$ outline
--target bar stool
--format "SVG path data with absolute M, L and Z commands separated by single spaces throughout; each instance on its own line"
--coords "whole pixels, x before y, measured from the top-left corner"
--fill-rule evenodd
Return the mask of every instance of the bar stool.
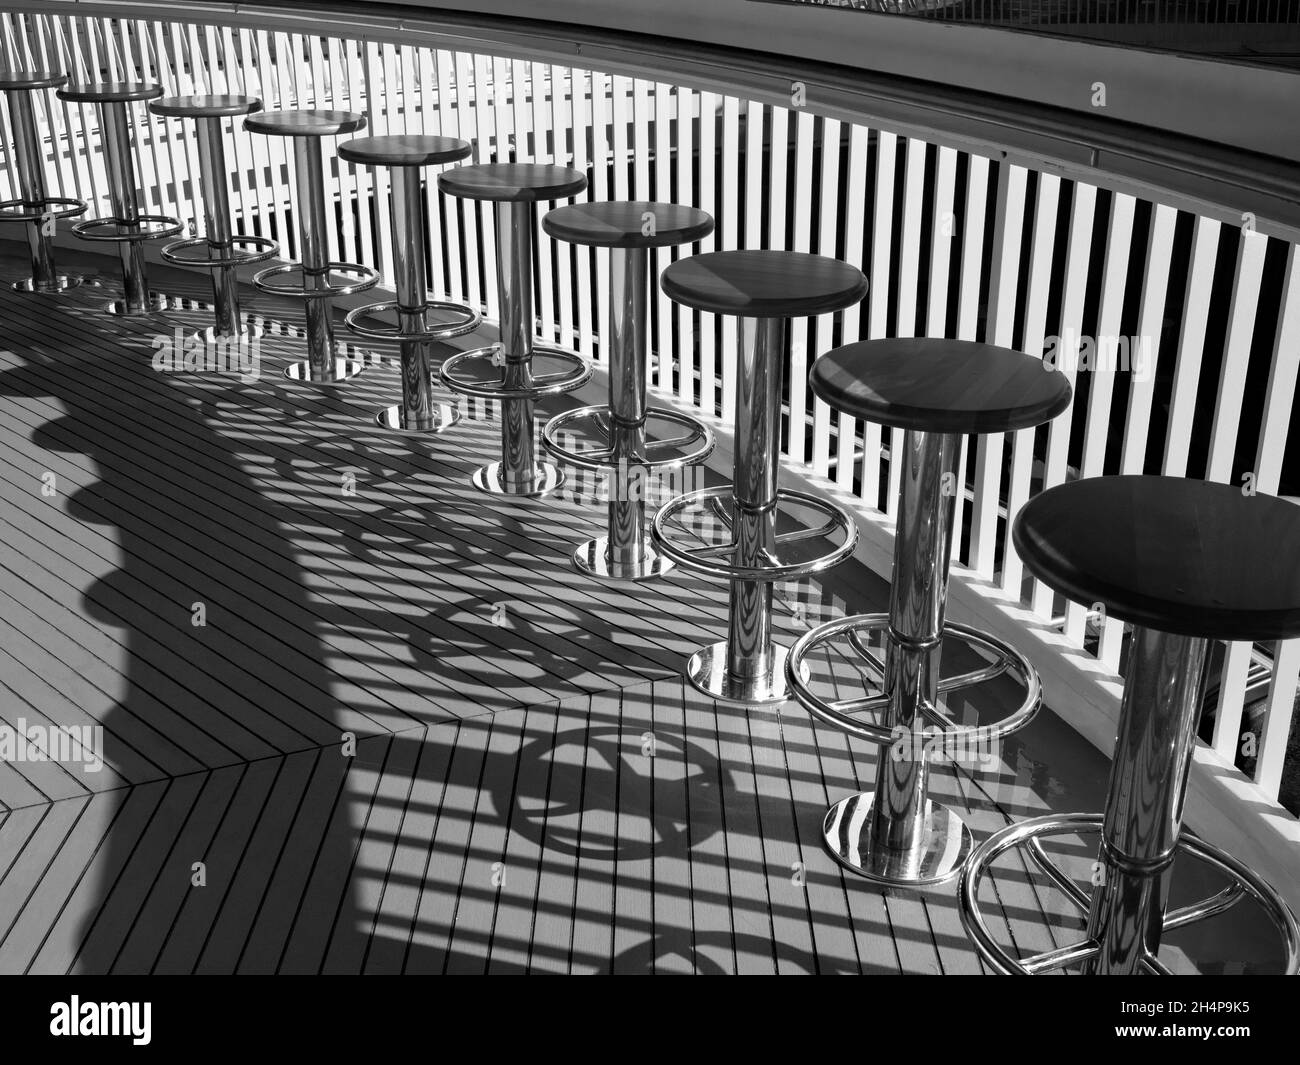
M 331 300 L 373 288 L 381 278 L 377 271 L 364 265 L 330 261 L 328 251 L 322 138 L 355 132 L 366 127 L 365 116 L 353 112 L 326 110 L 293 110 L 250 114 L 244 120 L 244 129 L 254 133 L 293 139 L 296 186 L 295 212 L 298 216 L 300 263 L 266 268 L 253 277 L 254 286 L 269 294 L 304 300 L 308 357 L 285 368 L 285 377 L 299 382 L 326 385 L 339 384 L 359 374 L 365 366 L 361 360 L 349 358 L 335 343 Z
M 883 886 L 915 886 L 940 883 L 958 874 L 972 847 L 970 832 L 957 814 L 927 797 L 932 738 L 955 746 L 976 739 L 987 744 L 1028 724 L 1041 705 L 1041 684 L 1028 660 L 1009 645 L 972 627 L 944 621 L 955 506 L 960 490 L 956 473 L 962 435 L 1024 430 L 1052 419 L 1069 405 L 1072 391 L 1066 377 L 1028 354 L 965 341 L 917 338 L 864 341 L 840 347 L 816 359 L 809 376 L 812 391 L 836 411 L 905 431 L 902 452 L 890 458 L 900 464 L 901 478 L 889 612 L 840 618 L 805 633 L 791 651 L 786 670 L 794 695 L 814 716 L 854 736 L 881 745 L 874 793 L 856 793 L 832 805 L 823 822 L 824 843 L 834 858 L 849 870 Z M 956 727 L 940 706 L 939 697 L 1010 672 L 1026 690 L 1022 703 L 1011 715 L 979 728 Z M 848 642 L 847 661 L 864 666 L 880 680 L 879 693 L 831 701 L 816 693 L 807 665 L 814 652 L 829 651 L 840 637 Z M 955 639 L 981 655 L 992 654 L 993 664 L 945 678 L 939 676 L 943 640 Z M 884 646 L 882 661 L 870 644 L 878 633 Z M 884 715 L 880 723 L 862 719 L 871 712 Z
M 667 267 L 660 278 L 663 290 L 672 300 L 694 309 L 738 317 L 739 351 L 735 388 L 735 450 L 733 484 L 687 493 L 659 509 L 651 527 L 656 547 L 686 569 L 730 581 L 729 638 L 696 651 L 688 661 L 684 674 L 695 688 L 719 701 L 750 705 L 782 702 L 787 696 L 784 663 L 787 651 L 772 640 L 773 583 L 816 574 L 851 556 L 857 540 L 857 526 L 849 514 L 836 505 L 803 493 L 778 488 L 780 406 L 788 319 L 830 313 L 861 301 L 868 287 L 860 270 L 831 258 L 795 252 L 752 250 L 715 252 L 681 259 Z M 711 511 L 730 529 L 730 542 L 702 547 L 682 545 L 665 527 L 693 511 L 705 516 Z M 784 504 L 810 509 L 826 518 L 819 528 L 777 532 L 778 510 Z M 780 548 L 820 535 L 838 536 L 839 545 L 814 559 L 781 558 Z
M 501 401 L 501 460 L 478 469 L 473 475 L 473 484 L 484 492 L 538 497 L 562 485 L 564 477 L 556 465 L 536 460 L 533 418 L 535 400 L 573 391 L 590 379 L 593 371 L 579 355 L 566 349 L 535 343 L 533 303 L 533 239 L 536 226 L 536 202 L 570 197 L 586 189 L 586 177 L 573 169 L 556 165 L 528 163 L 499 163 L 458 167 L 439 175 L 439 189 L 449 195 L 496 204 L 497 281 L 501 314 L 500 343 L 459 353 L 445 360 L 439 370 L 442 384 L 460 394 Z M 564 369 L 537 375 L 533 373 L 534 354 L 562 363 Z
M 7 93 L 11 123 L 11 132 L 19 198 L 0 202 L 0 221 L 25 222 L 32 264 L 32 277 L 13 282 L 12 289 L 19 292 L 54 293 L 78 286 L 83 279 L 77 275 L 59 274 L 54 263 L 52 232 L 47 232 L 58 220 L 80 216 L 86 212 L 88 206 L 79 199 L 49 196 L 46 189 L 41 141 L 36 127 L 33 100 L 34 91 L 63 86 L 67 80 L 66 74 L 49 71 L 0 73 L 0 91 Z
M 413 432 L 438 432 L 455 424 L 460 416 L 454 404 L 437 404 L 433 394 L 432 342 L 465 335 L 481 325 L 479 313 L 459 303 L 428 300 L 425 277 L 426 244 L 422 204 L 421 168 L 455 162 L 472 155 L 470 142 L 441 136 L 393 135 L 354 139 L 339 146 L 339 157 L 356 166 L 392 168 L 390 214 L 397 300 L 371 304 L 348 313 L 344 321 L 357 335 L 373 340 L 400 341 L 402 403 L 379 410 L 375 421 L 384 428 Z M 362 324 L 362 319 L 395 310 L 398 321 L 396 329 Z M 454 319 L 447 324 L 431 324 L 427 316 L 432 312 L 450 313 Z
M 141 213 L 137 207 L 138 182 L 130 135 L 131 119 L 130 108 L 133 103 L 155 99 L 163 95 L 162 87 L 154 84 L 126 82 L 71 84 L 57 90 L 58 97 L 68 102 L 96 104 L 109 183 L 111 216 L 81 221 L 72 226 L 72 232 L 84 240 L 118 243 L 125 296 L 106 305 L 108 313 L 123 315 L 149 314 L 166 308 L 166 297 L 148 290 L 143 247 L 145 241 L 177 235 L 184 224 L 174 217 Z
M 157 99 L 148 104 L 152 113 L 168 117 L 195 119 L 205 222 L 205 236 L 168 243 L 162 250 L 163 259 L 176 265 L 209 269 L 213 286 L 215 324 L 200 334 L 209 343 L 234 340 L 240 345 L 250 342 L 260 331 L 244 325 L 239 308 L 237 267 L 267 260 L 279 253 L 278 243 L 266 237 L 232 234 L 224 140 L 224 119 L 260 111 L 263 104 L 256 97 L 232 95 L 202 95 Z
M 671 560 L 656 551 L 645 529 L 644 481 L 649 470 L 674 470 L 703 461 L 714 448 L 713 434 L 701 421 L 665 407 L 647 407 L 646 349 L 649 249 L 696 242 L 714 231 L 712 216 L 695 208 L 649 202 L 603 202 L 572 205 L 551 211 L 542 220 L 543 229 L 554 238 L 585 246 L 612 248 L 608 334 L 609 404 L 582 407 L 557 415 L 543 429 L 543 445 L 550 455 L 583 469 L 611 472 L 607 535 L 580 544 L 572 555 L 576 569 L 601 578 L 640 580 L 660 575 L 672 567 Z M 603 448 L 571 450 L 561 442 L 561 433 L 603 437 Z M 647 440 L 647 421 L 668 422 L 686 431 L 672 438 Z M 672 452 L 683 447 L 693 448 L 686 454 Z
M 1038 973 L 1078 963 L 1087 974 L 1168 974 L 1157 956 L 1162 934 L 1222 912 L 1248 894 L 1262 907 L 1281 935 L 1286 974 L 1300 969 L 1300 932 L 1286 903 L 1256 873 L 1223 850 L 1181 830 L 1184 801 L 1206 683 L 1208 641 L 1278 641 L 1300 636 L 1300 508 L 1273 496 L 1244 496 L 1238 486 L 1155 476 L 1111 476 L 1072 482 L 1039 493 L 1021 509 L 1013 525 L 1013 542 L 1028 571 L 1071 601 L 1103 605 L 1107 616 L 1134 625 L 1104 815 L 1048 815 L 1012 825 L 984 841 L 963 873 L 960 891 L 961 920 L 983 958 L 997 971 L 1013 974 Z M 1078 910 L 1086 926 L 1083 941 L 1028 958 L 1016 957 L 993 939 L 979 904 L 978 887 L 999 854 L 1022 846 Z M 1100 833 L 1099 872 L 1090 897 L 1042 849 L 1043 838 Z M 1170 869 L 1180 851 L 1205 863 L 1227 878 L 1228 886 L 1210 899 L 1168 911 Z

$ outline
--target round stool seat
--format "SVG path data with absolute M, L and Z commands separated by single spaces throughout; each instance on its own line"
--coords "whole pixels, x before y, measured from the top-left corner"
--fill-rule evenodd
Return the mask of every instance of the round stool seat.
M 61 86 L 67 82 L 67 75 L 60 72 L 43 70 L 25 72 L 15 71 L 0 72 L 0 91 L 13 90 L 34 90 Z
M 323 137 L 351 133 L 366 127 L 365 115 L 347 111 L 305 109 L 257 113 L 245 119 L 244 128 L 251 132 L 272 136 L 295 137 Z
M 674 301 L 702 311 L 753 318 L 788 318 L 829 313 L 859 302 L 867 293 L 867 280 L 860 270 L 842 261 L 814 254 L 767 250 L 711 252 L 677 260 L 662 272 L 662 290 Z
M 438 184 L 441 192 L 463 198 L 499 202 L 527 202 L 548 201 L 568 197 L 583 191 L 587 186 L 586 176 L 575 170 L 560 165 L 528 163 L 495 163 L 460 167 L 439 175 Z
M 237 95 L 192 95 L 158 99 L 150 104 L 150 109 L 153 113 L 170 117 L 199 118 L 228 117 L 261 111 L 262 103 L 257 97 Z
M 1244 496 L 1239 486 L 1160 476 L 1109 476 L 1070 482 L 1038 494 L 1021 509 L 1013 524 L 1013 542 L 1027 569 L 1051 588 L 1082 604 L 1102 603 L 1109 616 L 1168 633 L 1199 638 L 1258 641 L 1292 638 L 1300 634 L 1300 506 L 1268 495 Z
M 889 427 L 927 432 L 973 434 L 1009 431 L 1036 426 L 1053 418 L 1069 405 L 1072 389 L 1065 375 L 1046 366 L 1041 360 L 1013 350 L 977 343 L 948 339 L 907 338 L 869 340 L 841 346 L 817 358 L 808 376 L 813 392 L 834 410 Z
M 126 102 L 156 99 L 164 95 L 164 88 L 158 84 L 134 82 L 109 82 L 105 83 L 79 83 L 66 85 L 57 92 L 59 98 L 72 102 L 91 102 L 95 103 Z
M 457 138 L 429 135 L 386 135 L 358 138 L 339 145 L 338 155 L 351 163 L 370 166 L 418 167 L 455 162 L 469 157 L 473 150 L 469 142 Z
M 672 246 L 696 242 L 714 231 L 714 219 L 706 212 L 692 207 L 652 202 L 607 201 L 570 205 L 552 210 L 543 218 L 542 228 L 552 237 L 580 245 L 615 248 L 647 248 Z

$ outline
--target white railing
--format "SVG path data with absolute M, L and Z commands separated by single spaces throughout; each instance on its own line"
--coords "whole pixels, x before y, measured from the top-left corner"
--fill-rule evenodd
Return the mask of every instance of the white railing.
M 1066 647 L 1095 658 L 1112 675 L 1120 668 L 1122 625 L 1061 600 L 1027 576 L 1009 543 L 1009 520 L 1034 490 L 1076 476 L 1145 471 L 1234 482 L 1267 494 L 1279 491 L 1300 363 L 1300 266 L 1295 245 L 1212 219 L 1047 172 L 819 114 L 793 94 L 788 107 L 596 70 L 401 43 L 401 34 L 327 37 L 238 25 L 24 13 L 2 15 L 6 63 L 16 68 L 59 67 L 78 79 L 135 78 L 160 82 L 169 93 L 232 92 L 258 94 L 268 108 L 331 106 L 366 112 L 372 132 L 439 132 L 472 140 L 477 162 L 510 157 L 561 161 L 590 173 L 590 199 L 664 199 L 703 207 L 717 217 L 717 230 L 700 248 L 770 247 L 823 252 L 859 265 L 871 280 L 868 300 L 844 313 L 792 326 L 784 446 L 787 462 L 857 497 L 862 509 L 892 520 L 897 499 L 896 434 L 833 413 L 805 390 L 806 366 L 817 353 L 852 339 L 922 334 L 984 340 L 1041 356 L 1054 349 L 1053 338 L 1144 338 L 1151 346 L 1149 373 L 1065 370 L 1078 385 L 1074 407 L 1042 430 L 970 439 L 961 460 L 968 493 L 958 512 L 958 560 L 967 576 L 994 587 L 1042 621 L 1062 614 Z M 735 335 L 713 316 L 688 313 L 659 294 L 652 301 L 652 386 L 727 422 L 734 399 Z M 587 253 L 541 235 L 537 308 L 542 336 L 599 360 L 609 253 Z M 493 216 L 464 201 L 440 197 L 430 236 L 436 289 L 495 314 Z M 275 235 L 292 252 L 292 156 L 277 139 L 251 136 L 231 129 L 231 198 L 240 231 Z M 58 194 L 89 199 L 92 214 L 107 213 L 105 171 L 92 108 L 60 103 L 49 93 L 39 106 L 49 145 L 48 172 Z M 182 121 L 142 114 L 136 129 L 147 210 L 198 219 L 196 151 Z M 331 258 L 375 264 L 391 276 L 384 173 L 330 164 L 340 223 L 329 235 Z M 1253 781 L 1271 800 L 1278 792 L 1300 674 L 1300 640 L 1275 649 Z M 1251 646 L 1227 648 L 1212 747 L 1231 764 L 1239 744 Z M 657 253 L 659 269 L 687 250 Z M 10 185 L 6 147 L 0 186 Z

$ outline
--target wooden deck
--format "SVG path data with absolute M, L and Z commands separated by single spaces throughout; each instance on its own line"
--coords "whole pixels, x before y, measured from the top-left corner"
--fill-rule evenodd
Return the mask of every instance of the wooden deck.
M 710 704 L 681 683 L 677 669 L 695 646 L 725 634 L 725 588 L 681 573 L 650 585 L 603 587 L 568 566 L 571 545 L 598 532 L 605 514 L 584 487 L 541 501 L 483 497 L 467 483 L 470 470 L 496 453 L 497 425 L 484 410 L 441 436 L 415 439 L 378 430 L 369 415 L 398 392 L 396 372 L 379 365 L 339 392 L 291 386 L 279 371 L 302 344 L 278 327 L 263 340 L 261 378 L 247 384 L 228 374 L 161 374 L 150 367 L 153 337 L 204 320 L 201 310 L 126 321 L 99 313 L 111 281 L 57 299 L 0 293 L 0 724 L 103 726 L 105 764 L 99 772 L 52 761 L 0 761 L 0 972 L 360 972 L 605 971 L 973 973 L 982 969 L 961 929 L 951 887 L 887 896 L 841 871 L 820 846 L 820 820 L 830 800 L 872 782 L 875 751 L 818 726 L 796 704 L 751 712 Z M 933 793 L 966 813 L 977 836 L 1045 810 L 1100 809 L 1106 763 L 1075 734 L 1046 712 L 982 770 L 936 768 Z M 884 584 L 854 561 L 824 580 L 777 588 L 786 638 L 834 613 L 884 608 Z M 989 896 L 1022 954 L 1065 943 L 1069 921 L 1047 932 L 1038 915 L 1068 913 L 1063 897 L 1012 863 Z M 1170 944 L 1168 964 L 1184 966 L 1182 944 L 1208 968 L 1271 965 L 1257 922 L 1247 915 L 1221 919 Z M 155 268 L 156 288 L 201 300 L 207 280 Z M 248 309 L 292 324 L 297 308 L 249 296 Z M 992 683 L 972 707 L 989 713 L 1014 692 Z M 0 258 L 3 281 L 22 276 L 22 262 Z M 1086 879 L 1091 856 L 1081 847 L 1073 860 Z M 1208 886 L 1189 874 L 1178 895 Z

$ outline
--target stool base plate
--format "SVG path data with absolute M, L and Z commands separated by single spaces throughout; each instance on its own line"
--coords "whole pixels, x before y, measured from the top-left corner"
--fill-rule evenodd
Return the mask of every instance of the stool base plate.
M 51 285 L 38 287 L 34 279 L 28 278 L 13 282 L 11 286 L 13 291 L 23 293 L 49 294 L 69 290 L 80 286 L 84 280 L 82 276 L 73 274 L 58 274 Z
M 655 550 L 648 536 L 643 542 L 641 562 L 631 564 L 612 563 L 608 556 L 609 541 L 607 537 L 599 537 L 579 545 L 572 554 L 573 564 L 578 571 L 599 579 L 637 581 L 652 579 L 670 571 L 675 563 Z
M 527 488 L 521 490 L 507 485 L 503 475 L 502 463 L 495 462 L 476 470 L 471 478 L 474 487 L 483 492 L 495 495 L 509 495 L 535 498 L 547 495 L 554 491 L 564 483 L 565 477 L 562 471 L 552 463 L 546 462 L 535 463 L 533 480 Z
M 375 421 L 379 427 L 393 431 L 412 433 L 439 433 L 459 423 L 461 416 L 459 409 L 451 403 L 441 403 L 432 414 L 423 418 L 410 417 L 405 409 L 400 405 L 393 405 L 379 410 L 376 414 Z
M 165 311 L 169 306 L 169 301 L 166 295 L 150 291 L 142 308 L 132 308 L 125 299 L 116 299 L 111 301 L 104 306 L 104 312 L 111 315 L 125 317 L 150 315 Z
M 735 678 L 728 671 L 728 642 L 724 640 L 699 649 L 689 659 L 684 671 L 685 678 L 700 692 L 720 702 L 750 706 L 779 704 L 786 701 L 789 696 L 785 673 L 785 663 L 789 653 L 787 648 L 773 643 L 772 668 L 769 677 L 755 678 Z
M 858 793 L 841 800 L 830 808 L 823 822 L 823 841 L 830 854 L 845 868 L 879 885 L 889 887 L 919 887 L 943 883 L 958 876 L 973 850 L 973 836 L 956 812 L 930 800 L 929 825 L 922 848 L 915 853 L 873 851 L 871 835 L 873 793 Z M 882 749 L 881 757 L 889 757 L 888 749 Z
M 295 362 L 284 369 L 284 377 L 295 382 L 319 385 L 333 385 L 342 383 L 360 374 L 366 366 L 363 362 L 336 356 L 332 361 L 332 369 L 328 375 L 316 375 L 310 362 L 304 360 Z

